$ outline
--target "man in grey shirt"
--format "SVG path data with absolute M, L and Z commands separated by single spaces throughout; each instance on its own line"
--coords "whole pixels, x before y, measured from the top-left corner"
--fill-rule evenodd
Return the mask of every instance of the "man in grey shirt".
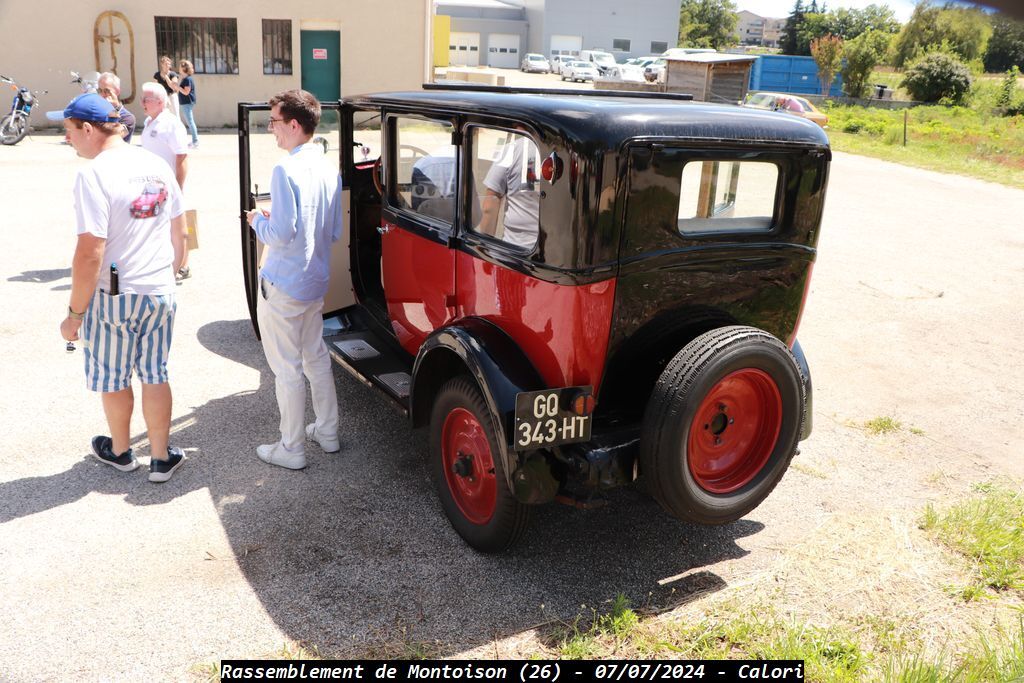
M 481 206 L 483 214 L 479 231 L 494 235 L 506 243 L 526 249 L 532 248 L 536 244 L 539 222 L 539 191 L 537 173 L 539 169 L 538 150 L 532 141 L 523 135 L 516 135 L 515 140 L 506 144 L 499 159 L 493 163 L 483 181 L 486 190 Z M 507 200 L 500 234 L 496 231 L 503 196 Z

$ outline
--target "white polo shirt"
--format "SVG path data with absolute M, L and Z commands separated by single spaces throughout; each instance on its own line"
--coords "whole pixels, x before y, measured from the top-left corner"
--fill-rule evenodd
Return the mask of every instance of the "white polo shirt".
M 190 139 L 184 125 L 168 110 L 166 109 L 154 118 L 147 118 L 141 137 L 141 143 L 143 148 L 156 154 L 165 160 L 174 173 L 176 169 L 176 156 L 188 154 L 188 146 Z

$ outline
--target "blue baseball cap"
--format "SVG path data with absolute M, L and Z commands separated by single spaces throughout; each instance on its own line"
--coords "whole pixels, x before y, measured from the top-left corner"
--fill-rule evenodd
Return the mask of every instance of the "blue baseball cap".
M 45 116 L 50 120 L 59 121 L 69 118 L 73 118 L 92 123 L 117 122 L 119 119 L 119 115 L 115 108 L 106 99 L 95 93 L 87 93 L 75 97 L 64 110 L 48 111 Z

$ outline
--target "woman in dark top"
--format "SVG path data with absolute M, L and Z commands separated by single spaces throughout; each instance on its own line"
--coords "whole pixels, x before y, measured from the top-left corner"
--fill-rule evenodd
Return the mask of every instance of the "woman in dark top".
M 169 56 L 163 55 L 159 61 L 159 70 L 154 73 L 154 80 L 164 88 L 168 95 L 168 99 L 176 118 L 179 117 L 178 99 L 175 95 L 178 91 L 178 85 L 179 83 L 178 74 L 171 69 L 172 61 Z
M 181 60 L 179 66 L 182 77 L 178 85 L 178 100 L 185 124 L 190 133 L 192 141 L 190 147 L 198 148 L 198 134 L 193 115 L 193 109 L 196 102 L 196 95 L 195 84 L 193 76 L 194 70 L 192 63 L 187 60 Z

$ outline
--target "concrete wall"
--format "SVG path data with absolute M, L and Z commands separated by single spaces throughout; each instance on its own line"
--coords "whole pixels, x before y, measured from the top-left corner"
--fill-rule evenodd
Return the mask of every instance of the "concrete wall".
M 118 1 L 82 0 L 72 3 L 44 0 L 38 4 L 1 0 L 0 5 L 0 70 L 33 90 L 50 90 L 42 99 L 40 110 L 61 109 L 80 91 L 68 83 L 70 70 L 85 72 L 109 69 L 111 63 L 109 42 L 100 46 L 101 64 L 96 63 L 93 34 L 97 17 L 106 10 L 120 11 L 128 19 L 134 36 L 134 60 L 130 56 L 129 36 L 123 35 L 117 48 L 118 72 L 126 95 L 132 88 L 131 67 L 135 68 L 136 90 L 158 70 L 154 16 L 237 18 L 239 71 L 237 75 L 196 74 L 196 119 L 199 126 L 218 126 L 237 122 L 236 105 L 238 101 L 264 101 L 278 91 L 301 86 L 300 29 L 336 28 L 341 32 L 341 92 L 343 96 L 366 92 L 418 88 L 428 77 L 428 30 L 429 0 L 292 0 L 288 2 L 256 0 L 242 4 L 211 5 L 207 0 L 180 0 L 172 5 L 151 0 Z M 263 75 L 262 19 L 292 19 L 292 75 Z M 137 97 L 127 106 L 142 121 L 142 108 Z M 32 116 L 33 125 L 40 128 L 47 123 L 41 114 Z
M 619 62 L 628 57 L 650 55 L 652 41 L 666 42 L 668 47 L 675 47 L 677 43 L 680 6 L 680 0 L 635 0 L 625 3 L 620 0 L 546 0 L 543 5 L 545 13 L 542 31 L 541 49 L 535 49 L 533 42 L 535 36 L 531 35 L 531 51 L 549 55 L 551 35 L 581 35 L 583 39 L 582 49 L 600 48 L 612 52 Z M 612 51 L 613 39 L 630 39 L 630 48 L 628 52 Z M 537 30 L 530 15 L 533 5 L 528 2 L 527 9 L 532 34 Z

